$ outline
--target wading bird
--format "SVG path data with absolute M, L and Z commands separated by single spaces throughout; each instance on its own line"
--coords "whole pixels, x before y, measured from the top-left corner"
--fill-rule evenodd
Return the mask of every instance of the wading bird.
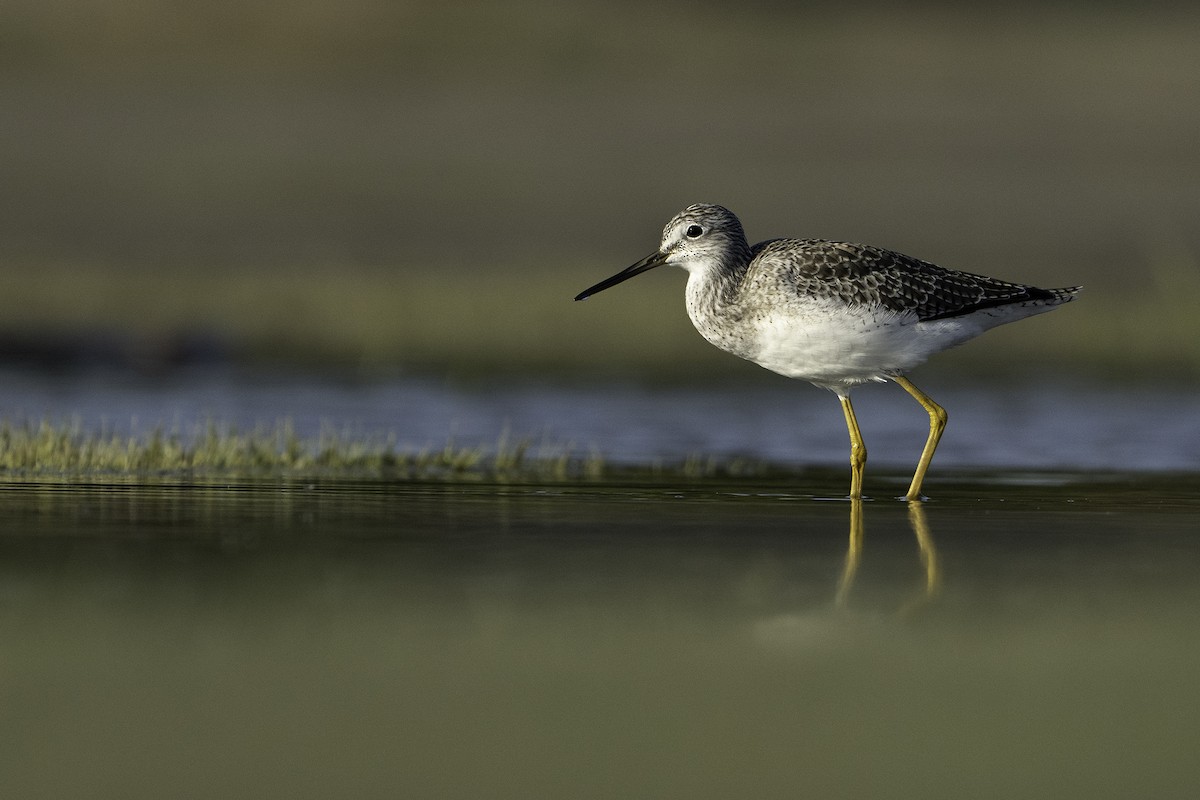
M 1080 287 L 1044 289 L 939 267 L 902 254 L 866 245 L 811 239 L 772 239 L 750 246 L 738 218 L 724 206 L 696 203 L 675 216 L 664 228 L 660 250 L 574 297 L 579 301 L 656 267 L 669 264 L 687 269 L 686 308 L 691 321 L 703 337 L 717 347 L 787 377 L 802 379 L 833 392 L 840 398 L 850 437 L 851 498 L 860 499 L 867 453 L 850 400 L 850 389 L 861 383 L 893 381 L 906 390 L 930 415 L 930 432 L 905 498 L 919 501 L 923 481 L 947 421 L 947 412 L 908 380 L 905 374 L 934 354 L 960 344 L 996 326 L 1044 312 L 1073 299 Z

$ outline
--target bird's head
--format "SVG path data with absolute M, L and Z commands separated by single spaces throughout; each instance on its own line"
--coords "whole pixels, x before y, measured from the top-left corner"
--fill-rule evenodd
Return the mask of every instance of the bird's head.
M 750 251 L 741 223 L 733 213 L 722 206 L 710 204 L 693 204 L 673 217 L 664 228 L 659 250 L 611 277 L 587 289 L 576 296 L 574 300 L 581 300 L 656 267 L 673 263 L 690 271 L 709 269 L 732 260 L 748 260 Z

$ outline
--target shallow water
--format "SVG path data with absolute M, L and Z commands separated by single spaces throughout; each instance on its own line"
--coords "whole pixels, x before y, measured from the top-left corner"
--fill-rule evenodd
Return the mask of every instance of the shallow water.
M 0 482 L 0 796 L 481 797 L 1051 797 L 1190 797 L 1199 780 L 1200 688 L 1200 480 L 1192 476 L 993 471 L 942 476 L 919 513 L 897 501 L 842 502 L 845 475 L 838 469 L 779 481 L 492 486 L 363 483 L 131 484 Z M 876 472 L 877 496 L 904 490 L 902 473 Z
M 187 431 L 212 419 L 248 430 L 289 418 L 302 436 L 315 436 L 324 426 L 362 436 L 395 436 L 400 448 L 440 448 L 450 439 L 468 446 L 493 445 L 503 434 L 602 455 L 612 462 L 642 464 L 683 459 L 691 455 L 740 456 L 789 466 L 845 465 L 849 442 L 839 405 L 831 394 L 800 382 L 767 376 L 744 384 L 727 380 L 700 387 L 661 388 L 628 383 L 556 384 L 541 382 L 496 382 L 463 386 L 419 378 L 367 381 L 337 381 L 302 375 L 257 375 L 219 368 L 138 377 L 127 372 L 0 372 L 0 416 L 9 420 L 76 420 L 88 430 L 145 431 L 160 425 Z M 1200 471 L 1200 395 L 1194 387 L 1130 386 L 1051 379 L 971 384 L 932 378 L 918 384 L 950 411 L 950 425 L 939 449 L 934 468 L 957 467 Z M 855 391 L 854 400 L 873 466 L 913 468 L 929 426 L 926 415 L 898 386 L 870 384 Z

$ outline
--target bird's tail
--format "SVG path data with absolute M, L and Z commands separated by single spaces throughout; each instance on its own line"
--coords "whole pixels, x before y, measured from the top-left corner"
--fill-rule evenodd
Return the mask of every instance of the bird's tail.
M 1057 305 L 1068 302 L 1074 299 L 1082 289 L 1082 286 L 1074 286 L 1072 287 L 1059 288 L 1043 290 L 1051 296 L 1047 298 L 1047 305 Z

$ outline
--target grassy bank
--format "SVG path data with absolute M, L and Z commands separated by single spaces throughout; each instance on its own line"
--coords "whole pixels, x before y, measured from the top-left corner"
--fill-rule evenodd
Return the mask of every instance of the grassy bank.
M 599 453 L 580 454 L 569 446 L 538 445 L 504 436 L 491 445 L 460 445 L 451 441 L 436 449 L 412 449 L 391 438 L 362 438 L 326 431 L 313 438 L 299 437 L 288 422 L 244 432 L 214 423 L 186 432 L 156 428 L 141 434 L 121 435 L 85 430 L 75 424 L 16 424 L 0 422 L 0 476 L 52 476 L 76 478 L 107 476 L 136 477 L 166 476 L 213 477 L 322 477 L 436 481 L 571 481 L 608 479 L 621 476 L 692 478 L 778 474 L 781 469 L 740 458 L 721 459 L 698 455 L 673 463 L 658 463 L 633 467 L 609 464 Z

